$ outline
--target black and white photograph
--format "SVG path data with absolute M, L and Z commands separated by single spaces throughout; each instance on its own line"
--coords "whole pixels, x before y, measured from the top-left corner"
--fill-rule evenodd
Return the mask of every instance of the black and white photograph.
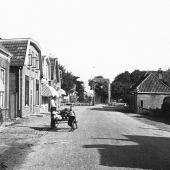
M 170 170 L 170 0 L 164 0 L 4 0 L 0 0 L 0 129 L 0 170 Z

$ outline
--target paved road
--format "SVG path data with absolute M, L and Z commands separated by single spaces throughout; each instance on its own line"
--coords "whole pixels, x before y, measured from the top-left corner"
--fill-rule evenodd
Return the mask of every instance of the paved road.
M 127 169 L 170 169 L 170 132 L 161 130 L 155 127 L 139 121 L 123 113 L 110 111 L 100 106 L 96 106 L 94 107 L 76 107 L 74 108 L 77 114 L 78 124 L 78 129 L 70 133 L 67 124 L 60 124 L 57 131 L 49 131 L 48 127 L 49 125 L 49 119 L 47 119 L 40 124 L 33 128 L 36 129 L 34 130 L 43 132 L 43 134 L 35 145 L 31 147 L 31 151 L 25 157 L 20 166 L 13 169 L 22 170 L 88 170 Z

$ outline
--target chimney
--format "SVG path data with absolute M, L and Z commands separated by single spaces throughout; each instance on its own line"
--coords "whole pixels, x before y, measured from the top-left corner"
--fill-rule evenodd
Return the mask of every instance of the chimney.
M 163 74 L 163 72 L 161 68 L 159 68 L 158 71 L 158 77 L 161 81 L 163 78 L 162 72 Z

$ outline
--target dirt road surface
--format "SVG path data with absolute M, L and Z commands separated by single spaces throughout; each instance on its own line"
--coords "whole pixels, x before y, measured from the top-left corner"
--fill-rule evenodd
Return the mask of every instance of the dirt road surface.
M 33 116 L 29 117 L 29 119 L 24 119 L 0 132 L 0 165 L 1 169 L 24 170 L 96 170 L 119 169 L 125 170 L 126 169 L 159 169 L 170 170 L 170 131 L 150 124 L 128 114 L 110 110 L 103 109 L 103 106 L 94 106 L 88 107 L 85 106 L 81 107 L 73 107 L 77 115 L 78 125 L 78 129 L 73 132 L 69 132 L 70 129 L 66 122 L 59 125 L 57 130 L 50 130 L 49 125 L 50 119 L 49 115 L 44 115 L 43 117 Z

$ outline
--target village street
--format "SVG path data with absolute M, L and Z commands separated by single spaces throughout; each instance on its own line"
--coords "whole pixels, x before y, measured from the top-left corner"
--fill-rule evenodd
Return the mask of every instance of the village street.
M 30 116 L 29 119 L 24 119 L 20 120 L 14 124 L 0 130 L 0 169 L 21 170 L 78 170 L 123 169 L 170 169 L 170 130 L 168 129 L 149 124 L 148 122 L 131 114 L 114 111 L 112 107 L 98 105 L 96 106 L 91 106 L 73 107 L 77 115 L 78 125 L 78 129 L 70 133 L 67 123 L 63 123 L 58 126 L 58 130 L 50 130 L 49 125 L 50 119 L 49 115 L 45 114 L 42 116 Z

